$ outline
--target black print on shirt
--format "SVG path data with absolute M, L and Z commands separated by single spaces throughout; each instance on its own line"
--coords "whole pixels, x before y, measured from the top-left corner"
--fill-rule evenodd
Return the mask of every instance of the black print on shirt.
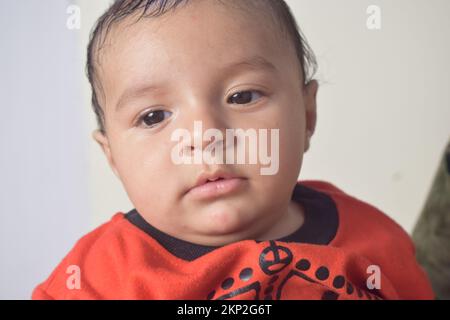
M 354 298 L 374 300 L 375 299 L 381 299 L 377 295 L 373 295 L 357 287 L 356 288 L 341 275 L 336 275 L 333 279 L 333 289 L 320 282 L 330 279 L 330 269 L 325 266 L 318 266 L 314 273 L 314 279 L 304 273 L 308 271 L 310 274 L 312 266 L 310 261 L 304 258 L 296 261 L 295 266 L 284 277 L 280 278 L 280 272 L 291 265 L 293 260 L 293 255 L 289 248 L 278 244 L 274 241 L 269 241 L 269 245 L 261 251 L 259 258 L 259 266 L 264 273 L 270 278 L 264 291 L 260 282 L 256 281 L 245 284 L 251 280 L 254 274 L 253 269 L 249 267 L 242 269 L 239 274 L 237 282 L 231 276 L 223 280 L 219 289 L 211 291 L 206 298 L 209 300 L 221 300 L 230 299 L 251 292 L 253 300 L 280 300 L 282 296 L 284 288 L 292 281 L 296 278 L 300 278 L 311 283 L 324 287 L 324 291 L 321 297 L 322 300 L 338 300 L 341 294 L 345 293 L 350 296 L 356 293 Z M 234 287 L 238 288 L 231 290 Z

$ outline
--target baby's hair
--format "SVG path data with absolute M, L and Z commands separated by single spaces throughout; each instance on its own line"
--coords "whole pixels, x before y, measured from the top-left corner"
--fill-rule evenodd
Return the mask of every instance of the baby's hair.
M 96 76 L 96 66 L 98 62 L 98 54 L 103 45 L 112 26 L 127 17 L 143 11 L 137 18 L 136 22 L 145 17 L 159 17 L 183 3 L 187 3 L 194 0 L 115 0 L 105 13 L 98 19 L 92 30 L 87 50 L 87 57 L 86 72 L 91 86 L 92 94 L 92 106 L 95 113 L 99 130 L 105 135 L 104 112 L 100 105 L 97 92 L 103 90 L 100 82 Z M 300 29 L 289 7 L 284 0 L 215 0 L 224 4 L 243 4 L 243 6 L 255 5 L 263 7 L 266 11 L 273 15 L 281 28 L 293 43 L 296 51 L 296 55 L 301 67 L 300 73 L 305 85 L 311 81 L 317 70 L 317 64 L 315 56 Z

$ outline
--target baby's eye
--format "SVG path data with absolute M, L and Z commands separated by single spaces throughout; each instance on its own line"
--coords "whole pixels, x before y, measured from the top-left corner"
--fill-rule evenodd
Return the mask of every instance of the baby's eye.
M 146 127 L 152 127 L 156 126 L 156 125 L 172 115 L 172 112 L 160 110 L 153 110 L 143 115 L 140 119 L 139 123 L 143 123 Z
M 258 91 L 253 90 L 251 91 L 241 91 L 236 93 L 229 97 L 228 101 L 226 102 L 233 104 L 248 104 L 252 102 L 252 97 L 254 98 L 256 95 L 256 98 L 261 97 L 262 93 Z

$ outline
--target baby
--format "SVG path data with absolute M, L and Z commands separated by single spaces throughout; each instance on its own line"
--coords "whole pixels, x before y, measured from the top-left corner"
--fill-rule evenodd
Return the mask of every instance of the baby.
M 112 219 L 82 238 L 47 279 L 34 290 L 33 299 L 422 299 L 430 299 L 434 296 L 426 276 L 415 260 L 413 245 L 408 235 L 394 222 L 376 208 L 351 196 L 329 183 L 322 181 L 297 181 L 304 153 L 308 151 L 316 123 L 316 96 L 319 84 L 312 79 L 316 66 L 314 56 L 298 28 L 289 8 L 283 0 L 117 0 L 100 19 L 92 34 L 88 50 L 87 70 L 93 93 L 92 100 L 99 126 L 93 136 L 104 152 L 111 168 L 122 183 L 135 208 L 127 213 L 117 212 Z

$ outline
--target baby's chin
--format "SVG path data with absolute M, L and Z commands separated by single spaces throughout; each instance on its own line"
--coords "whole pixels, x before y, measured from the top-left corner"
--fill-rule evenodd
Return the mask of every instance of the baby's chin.
M 253 212 L 250 212 L 249 207 L 243 208 L 236 204 L 230 203 L 226 201 L 222 201 L 204 205 L 195 215 L 195 221 L 190 221 L 193 224 L 192 229 L 196 230 L 201 235 L 207 237 L 216 237 L 234 239 L 249 233 L 255 219 Z

